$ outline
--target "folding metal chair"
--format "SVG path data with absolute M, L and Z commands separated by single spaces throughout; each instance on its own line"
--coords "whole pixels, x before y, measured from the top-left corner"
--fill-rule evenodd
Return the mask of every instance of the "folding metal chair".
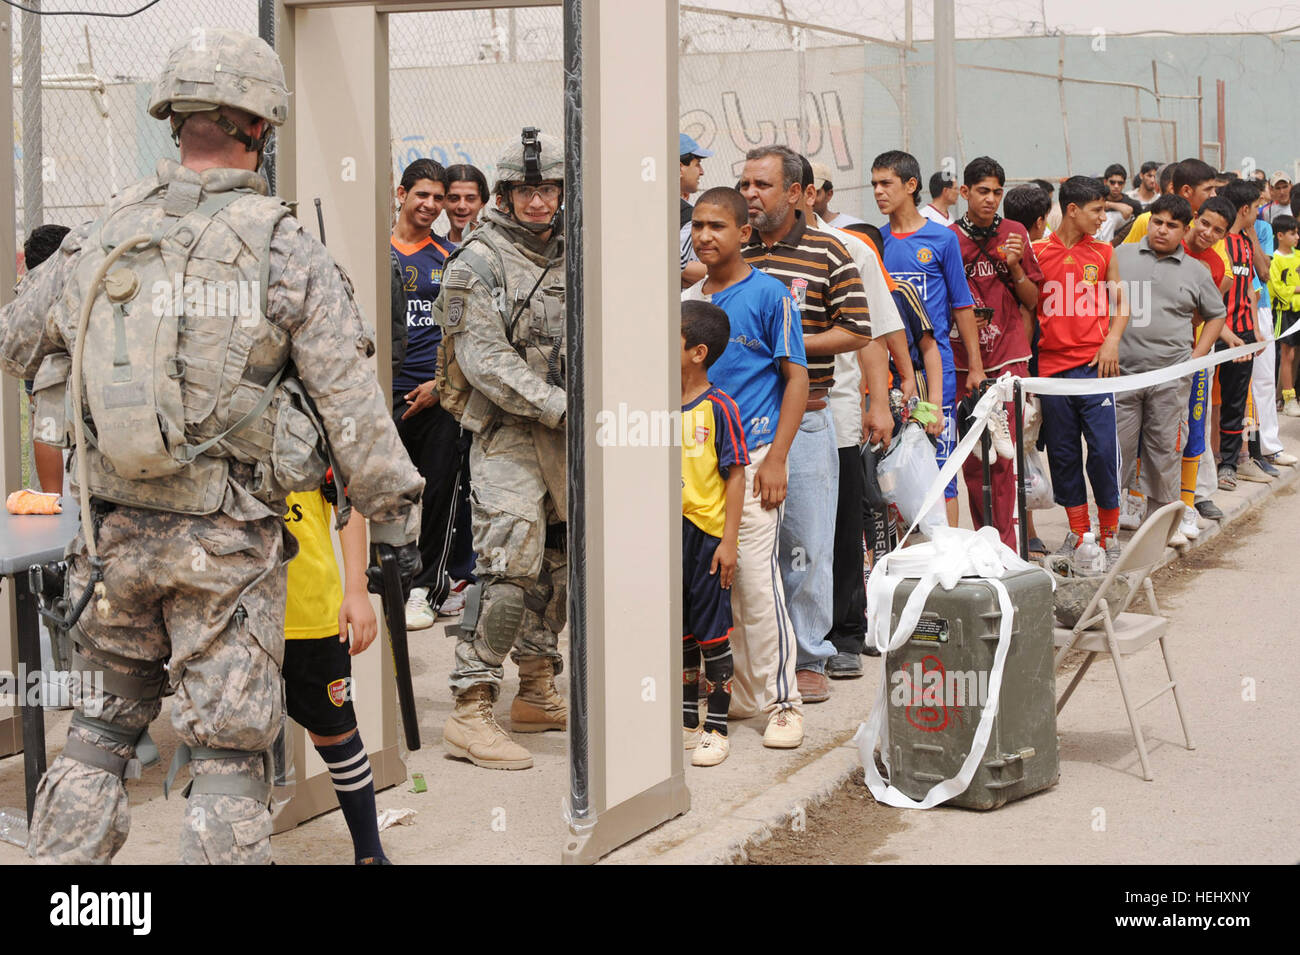
M 1109 571 L 1074 628 L 1054 628 L 1055 664 L 1058 668 L 1070 650 L 1081 650 L 1088 654 L 1057 703 L 1058 715 L 1098 654 L 1109 654 L 1114 663 L 1118 684 L 1138 751 L 1144 778 L 1149 782 L 1153 777 L 1137 711 L 1167 692 L 1172 692 L 1188 750 L 1194 748 L 1169 654 L 1167 639 L 1168 619 L 1160 615 L 1150 576 L 1162 558 L 1168 539 L 1178 525 L 1183 507 L 1182 502 L 1176 501 L 1161 508 L 1148 518 L 1129 541 L 1116 565 Z M 1154 641 L 1158 641 L 1168 677 L 1167 683 L 1143 701 L 1133 705 L 1121 657 L 1137 652 Z M 1128 575 L 1127 589 L 1122 600 L 1114 607 L 1105 597 L 1122 575 Z M 1139 588 L 1143 586 L 1151 613 L 1135 613 L 1128 610 Z

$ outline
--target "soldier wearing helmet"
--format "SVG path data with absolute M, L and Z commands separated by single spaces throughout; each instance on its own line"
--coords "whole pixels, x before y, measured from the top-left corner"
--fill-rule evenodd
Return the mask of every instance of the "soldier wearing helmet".
M 69 629 L 77 671 L 102 674 L 102 694 L 83 686 L 64 750 L 41 780 L 30 828 L 29 852 L 43 862 L 108 863 L 126 840 L 130 819 L 124 782 L 158 754 L 147 734 L 168 681 L 174 693 L 172 722 L 182 743 L 167 781 L 188 761 L 192 777 L 179 851 L 184 863 L 269 863 L 270 748 L 281 723 L 286 564 L 297 548 L 283 521 L 286 492 L 321 486 L 327 457 L 370 526 L 373 559 L 391 549 L 408 577 L 418 568 L 420 478 L 401 446 L 375 375 L 364 359 L 373 352 L 373 336 L 354 303 L 351 283 L 319 242 L 304 231 L 256 173 L 270 131 L 287 117 L 287 95 L 280 59 L 260 38 L 214 29 L 173 50 L 148 106 L 152 117 L 170 119 L 181 161 L 160 160 L 156 173 L 113 198 L 98 219 L 72 231 L 57 254 L 31 274 L 29 290 L 0 312 L 0 364 L 9 374 L 36 378 L 43 425 L 73 453 L 71 469 L 81 501 L 82 529 L 68 550 L 67 597 L 85 606 Z
M 510 728 L 518 734 L 567 728 L 567 708 L 554 683 L 563 666 L 556 642 L 566 616 L 567 560 L 564 551 L 566 505 L 564 345 L 565 335 L 563 242 L 560 228 L 564 167 L 563 144 L 531 127 L 505 148 L 496 167 L 495 206 L 445 266 L 441 294 L 434 311 L 466 387 L 456 396 L 446 392 L 446 375 L 438 380 L 443 403 L 473 435 L 470 457 L 472 519 L 477 581 L 467 596 L 450 684 L 456 705 L 443 730 L 446 751 L 488 769 L 526 769 L 533 757 L 504 731 L 493 715 L 507 653 L 519 665 L 520 687 L 510 709 Z

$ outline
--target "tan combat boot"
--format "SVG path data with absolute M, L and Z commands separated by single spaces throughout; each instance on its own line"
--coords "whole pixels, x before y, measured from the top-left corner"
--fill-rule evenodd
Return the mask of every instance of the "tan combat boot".
M 567 726 L 567 705 L 556 689 L 552 660 L 538 657 L 523 658 L 518 663 L 520 687 L 511 707 L 510 717 L 513 731 L 523 733 L 532 733 L 553 730 L 565 730 Z
M 489 684 L 474 684 L 457 698 L 455 708 L 444 727 L 444 747 L 453 756 L 469 760 L 477 766 L 492 769 L 515 770 L 531 768 L 534 761 L 527 750 L 513 742 L 497 722 L 493 713 L 493 692 Z

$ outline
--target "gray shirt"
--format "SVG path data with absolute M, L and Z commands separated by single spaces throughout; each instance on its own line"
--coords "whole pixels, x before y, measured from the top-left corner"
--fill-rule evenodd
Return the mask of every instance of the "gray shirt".
M 1226 316 L 1226 309 L 1222 297 L 1205 265 L 1185 252 L 1181 245 L 1169 255 L 1159 257 L 1144 238 L 1141 242 L 1121 245 L 1113 252 L 1120 278 L 1128 295 L 1130 318 L 1120 341 L 1119 360 L 1122 373 L 1129 374 L 1159 369 L 1189 359 L 1193 345 L 1193 317 L 1196 312 L 1206 321 Z

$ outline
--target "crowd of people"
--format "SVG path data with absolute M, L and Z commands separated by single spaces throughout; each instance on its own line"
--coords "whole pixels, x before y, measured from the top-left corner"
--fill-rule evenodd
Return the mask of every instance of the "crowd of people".
M 1295 393 L 1296 332 L 1279 337 L 1300 316 L 1297 200 L 1286 172 L 1243 177 L 1192 158 L 1169 164 L 1145 162 L 1131 181 L 1120 163 L 1100 175 L 1008 185 L 1004 168 L 990 156 L 970 160 L 958 181 L 940 171 L 931 176 L 923 205 L 921 165 L 906 151 L 882 152 L 871 164 L 871 186 L 883 226 L 875 227 L 842 210 L 830 171 L 781 145 L 750 150 L 737 183 L 697 192 L 708 150 L 681 134 L 681 249 L 684 349 L 716 349 L 687 307 L 710 302 L 730 321 L 729 339 L 694 385 L 736 405 L 748 459 L 732 580 L 734 682 L 730 718 L 768 714 L 765 746 L 799 746 L 804 705 L 828 699 L 832 680 L 861 676 L 864 645 L 863 569 L 894 541 L 863 503 L 863 445 L 884 446 L 910 414 L 932 438 L 937 466 L 952 454 L 966 406 L 1000 375 L 1087 380 L 1175 369 L 1164 381 L 1115 394 L 1100 381 L 1089 393 L 1035 395 L 1026 404 L 1025 440 L 1046 451 L 1054 504 L 1064 509 L 1069 529 L 1053 554 L 1025 513 L 1031 558 L 1071 558 L 1086 534 L 1096 535 L 1109 570 L 1122 553 L 1119 533 L 1175 500 L 1185 508 L 1171 545 L 1182 546 L 1223 514 L 1211 498 L 1242 480 L 1269 482 L 1297 462 L 1278 439 L 1278 413 L 1300 415 Z M 1009 547 L 1018 544 L 1011 403 L 992 415 L 991 508 L 982 501 L 984 462 L 976 452 L 961 465 L 974 528 L 990 523 Z M 1178 372 L 1180 364 L 1219 350 L 1266 342 L 1208 370 Z M 689 749 L 698 737 L 694 667 L 688 654 L 685 724 Z M 944 490 L 947 524 L 959 523 L 956 478 Z

